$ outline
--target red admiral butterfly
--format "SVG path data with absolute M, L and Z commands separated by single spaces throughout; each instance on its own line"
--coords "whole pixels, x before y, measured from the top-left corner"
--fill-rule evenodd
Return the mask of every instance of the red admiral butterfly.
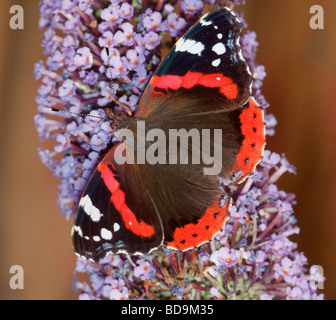
M 262 110 L 251 95 L 252 76 L 242 54 L 239 42 L 242 25 L 232 11 L 223 8 L 204 16 L 182 36 L 162 62 L 152 77 L 144 92 L 134 116 L 128 121 L 128 129 L 136 133 L 136 122 L 145 120 L 147 129 L 158 128 L 166 132 L 170 129 L 221 129 L 221 169 L 218 175 L 236 183 L 240 183 L 251 174 L 261 159 L 265 143 L 265 125 Z M 220 190 L 217 175 L 203 175 L 202 164 L 151 164 L 129 163 L 119 164 L 115 158 L 116 149 L 124 142 L 120 142 L 108 152 L 91 177 L 80 201 L 72 232 L 74 248 L 77 254 L 97 262 L 110 252 L 135 254 L 148 253 L 162 245 L 178 250 L 186 251 L 212 239 L 222 228 L 228 216 L 230 200 L 226 198 L 224 206 L 219 205 L 225 193 Z M 210 148 L 214 148 L 213 141 Z

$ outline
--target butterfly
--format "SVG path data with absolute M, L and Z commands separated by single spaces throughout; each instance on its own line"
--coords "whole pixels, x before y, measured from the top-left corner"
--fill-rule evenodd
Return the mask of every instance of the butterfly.
M 240 183 L 253 173 L 256 166 L 262 158 L 265 144 L 265 124 L 262 109 L 252 96 L 252 75 L 241 51 L 240 40 L 242 24 L 233 12 L 225 7 L 204 16 L 189 29 L 177 42 L 152 76 L 140 100 L 134 116 L 129 119 L 127 129 L 137 137 L 134 145 L 139 149 L 139 143 L 150 145 L 145 139 L 150 130 L 156 128 L 168 135 L 169 130 L 185 129 L 187 133 L 195 129 L 199 132 L 211 132 L 209 149 L 214 151 L 218 144 L 214 140 L 215 132 L 220 132 L 220 166 L 217 174 L 204 174 L 205 160 L 198 163 L 184 162 L 150 164 L 145 161 L 123 162 L 117 161 L 117 152 L 122 146 L 126 153 L 129 147 L 123 140 L 113 146 L 99 164 L 90 179 L 81 197 L 72 230 L 72 236 L 75 253 L 80 256 L 98 262 L 109 253 L 143 254 L 151 252 L 161 246 L 172 249 L 184 251 L 197 247 L 213 238 L 223 227 L 229 216 L 231 200 L 219 185 L 218 176 L 235 183 Z M 187 155 L 191 156 L 193 151 L 192 138 L 184 141 L 187 148 Z M 142 136 L 138 134 L 140 122 L 146 123 L 146 129 Z

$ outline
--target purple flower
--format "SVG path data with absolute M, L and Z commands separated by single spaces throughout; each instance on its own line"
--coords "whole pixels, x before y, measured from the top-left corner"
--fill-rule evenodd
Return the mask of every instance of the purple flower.
M 146 14 L 146 15 L 143 19 L 143 25 L 147 30 L 148 31 L 157 31 L 155 32 L 161 31 L 162 27 L 161 22 L 162 24 L 162 16 L 160 12 L 149 10 L 151 9 L 147 9 Z
M 83 177 L 90 177 L 91 174 L 98 164 L 99 154 L 99 153 L 94 151 L 89 153 L 88 158 L 84 160 L 82 165 L 83 173 Z
M 256 34 L 254 31 L 249 31 L 241 37 L 241 44 L 244 57 L 248 59 L 253 60 L 255 59 L 257 49 L 259 45 L 259 44 L 256 40 L 257 35 Z
M 266 150 L 265 149 L 263 158 L 260 164 L 261 166 L 265 166 L 270 168 L 275 166 L 280 163 L 281 158 L 279 154 L 274 152 L 268 151 L 270 150 Z
M 268 114 L 265 116 L 266 128 L 266 134 L 270 136 L 273 136 L 275 133 L 275 128 L 277 124 L 277 121 L 274 115 L 272 114 Z
M 134 276 L 139 278 L 142 280 L 153 279 L 155 276 L 156 272 L 150 262 L 146 261 L 138 261 L 138 265 L 139 264 L 134 270 Z
M 48 58 L 46 63 L 50 71 L 56 71 L 63 66 L 65 58 L 63 54 L 58 50 L 56 51 L 55 51 L 53 55 Z
M 133 111 L 134 112 L 137 106 L 138 100 L 139 102 L 139 97 L 135 95 L 132 95 L 128 97 L 129 96 L 125 95 L 118 100 L 122 103 L 123 103 L 127 104 L 130 108 L 132 112 Z M 145 81 L 139 83 L 139 84 L 141 88 L 141 84 L 145 82 Z
M 253 257 L 253 260 L 256 265 L 263 265 L 268 264 L 267 260 L 268 256 L 266 252 L 262 250 L 258 250 Z
M 275 273 L 275 277 L 277 278 L 280 276 L 282 276 L 286 282 L 291 283 L 292 279 L 293 276 L 299 274 L 300 272 L 300 270 L 297 265 L 292 262 L 289 258 L 285 257 L 283 258 L 282 258 L 280 263 L 277 263 L 274 267 Z
M 89 294 L 85 293 L 81 294 L 80 293 L 78 300 L 83 301 L 88 300 L 92 300 L 92 298 Z
M 77 0 L 79 1 L 78 4 L 79 9 L 81 10 L 88 15 L 92 14 L 93 10 L 91 7 L 92 1 L 93 0 Z
M 241 256 L 241 252 L 237 250 L 228 248 L 226 247 L 222 247 L 217 251 L 213 252 L 210 257 L 210 260 L 216 264 L 218 266 L 231 267 L 237 264 L 238 260 L 238 258 Z
M 83 69 L 80 74 L 82 75 L 83 83 L 88 85 L 92 86 L 97 82 L 99 78 L 99 74 L 92 70 L 88 72 L 85 72 Z
M 102 97 L 97 100 L 98 105 L 100 106 L 104 106 L 111 102 L 112 102 L 114 94 L 114 88 L 111 88 L 111 86 L 104 83 L 101 89 L 100 94 Z M 121 66 L 123 67 L 122 63 Z M 119 61 L 118 59 L 117 61 Z
M 279 238 L 272 242 L 271 243 L 270 247 L 274 255 L 279 256 L 284 256 L 289 253 L 288 247 L 287 244 L 287 239 L 285 238 Z
M 113 33 L 110 31 L 105 31 L 99 38 L 98 43 L 100 47 L 113 47 L 115 42 L 114 39 Z
M 60 43 L 56 41 L 55 40 L 55 36 L 56 34 L 54 30 L 50 29 L 47 29 L 43 35 L 42 45 L 44 49 L 44 53 L 47 54 L 52 54 L 56 51 L 59 46 Z
M 157 47 L 160 43 L 161 38 L 160 38 L 159 34 L 156 33 L 152 31 L 148 31 L 144 36 L 138 35 L 139 36 L 134 39 L 137 41 L 138 45 L 148 50 L 152 50 Z
M 228 224 L 227 223 L 222 231 L 216 234 L 215 239 L 219 241 L 220 241 L 221 244 L 225 244 L 225 243 L 228 239 L 229 235 L 232 231 L 233 229 L 232 225 Z
M 51 170 L 53 169 L 53 162 L 52 158 L 56 154 L 48 150 L 44 150 L 40 148 L 38 148 L 38 152 L 42 163 L 46 165 L 47 168 Z
M 77 191 L 81 192 L 85 187 L 87 183 L 87 180 L 83 174 L 83 177 L 81 177 L 77 178 L 74 182 L 74 190 Z
M 41 59 L 39 62 L 35 64 L 34 69 L 34 78 L 37 80 L 41 78 L 42 77 L 45 70 L 44 63 Z
M 64 25 L 64 30 L 63 28 L 64 33 L 72 33 L 74 29 L 76 29 L 80 24 L 80 17 L 79 15 L 75 15 L 75 16 L 67 20 L 66 21 Z
M 40 139 L 40 140 L 44 141 L 48 139 L 53 131 L 59 130 L 62 126 L 62 122 L 46 118 L 43 114 L 38 114 L 34 117 L 36 129 L 39 135 Z
M 54 150 L 59 153 L 67 149 L 69 145 L 70 141 L 68 136 L 62 134 L 58 134 L 56 138 L 56 141 L 60 144 L 54 146 Z
M 38 94 L 41 96 L 45 97 L 52 94 L 55 89 L 55 82 L 50 79 L 50 78 L 46 76 L 46 77 L 43 78 L 42 81 L 44 84 L 45 85 L 40 86 L 38 90 Z
M 276 198 L 278 196 L 279 192 L 277 185 L 273 184 L 269 184 L 271 185 L 268 185 L 267 190 L 268 195 L 273 198 Z
M 98 278 L 96 278 L 95 283 L 96 285 L 94 290 L 101 291 L 102 296 L 111 300 L 124 300 L 129 298 L 129 295 L 127 287 L 125 285 L 125 281 L 121 279 L 116 279 L 110 276 L 108 276 L 104 279 Z
M 181 8 L 185 14 L 196 14 L 203 9 L 203 1 L 199 0 L 185 0 L 181 1 Z
M 132 79 L 132 83 L 138 88 L 143 90 L 146 84 L 149 79 L 149 75 L 146 69 L 142 67 L 137 69 L 135 74 L 133 78 Z M 136 100 L 135 102 L 137 102 Z
M 166 30 L 170 33 L 173 38 L 182 34 L 184 29 L 186 25 L 186 21 L 184 18 L 180 17 L 175 13 L 170 13 L 167 18 L 165 22 L 165 26 Z
M 298 173 L 296 171 L 296 170 L 295 166 L 289 163 L 289 162 L 283 153 L 281 161 L 281 166 L 279 170 L 281 170 L 281 169 L 285 171 L 287 171 L 294 174 Z
M 230 212 L 230 216 L 232 221 L 236 221 L 242 224 L 246 223 L 245 216 L 247 214 L 247 210 L 246 209 L 242 207 L 238 209 L 234 206 L 232 206 Z
M 290 288 L 292 287 L 287 287 L 286 292 L 287 296 L 286 299 L 289 300 L 302 300 L 302 296 L 303 294 L 302 290 L 298 287 Z
M 210 287 L 209 296 L 214 297 L 216 297 L 218 299 L 222 299 L 223 297 L 223 295 L 222 295 L 217 287 L 212 287 L 211 289 Z
M 129 295 L 128 290 L 126 287 L 123 287 L 122 290 L 112 289 L 109 296 L 110 300 L 127 300 L 129 299 Z
M 120 255 L 116 254 L 110 254 L 101 260 L 101 264 L 103 265 L 107 265 L 118 268 L 121 268 L 124 263 L 124 260 L 122 259 Z
M 89 113 L 87 117 L 84 118 L 84 122 L 81 125 L 81 131 L 85 133 L 91 132 L 92 134 L 95 133 L 99 132 L 101 129 L 100 124 L 102 123 L 102 119 L 105 118 L 105 115 L 103 110 L 99 109 L 98 110 L 94 110 Z
M 105 132 L 103 130 L 92 136 L 91 141 L 92 149 L 96 151 L 100 151 L 106 148 L 109 141 L 109 135 Z
M 181 287 L 179 284 L 177 285 L 174 287 L 173 287 L 171 292 L 173 296 L 174 296 L 179 299 L 181 299 L 181 296 L 184 290 L 184 287 Z
M 198 257 L 201 262 L 205 263 L 209 261 L 210 256 L 208 252 L 203 252 L 199 253 Z
M 120 10 L 117 6 L 111 5 L 107 8 L 102 10 L 101 15 L 101 19 L 107 22 L 109 26 L 113 27 L 111 26 L 118 24 L 122 21 L 122 18 Z
M 254 96 L 259 105 L 264 109 L 267 109 L 270 105 L 266 100 L 264 96 L 262 94 L 260 89 L 256 89 Z M 276 123 L 276 119 L 274 117 L 274 119 Z M 275 123 L 276 124 L 272 126 L 274 126 L 277 124 Z M 266 115 L 267 117 L 267 114 Z M 267 125 L 266 126 L 267 128 Z
M 122 3 L 120 9 L 120 11 L 123 17 L 124 18 L 128 19 L 133 17 L 134 11 L 134 7 L 131 5 L 127 3 Z
M 133 25 L 127 22 L 124 22 L 120 27 L 121 30 L 119 30 L 115 33 L 114 38 L 116 44 L 120 44 L 124 46 L 132 46 L 134 43 L 134 37 L 133 39 L 134 34 Z
M 263 65 L 259 65 L 254 69 L 253 74 L 254 79 L 255 77 L 255 81 L 253 83 L 253 88 L 259 89 L 262 85 L 262 82 L 266 76 L 265 67 Z
M 127 68 L 127 57 L 113 56 L 110 58 L 111 68 L 112 71 L 110 71 L 110 67 L 106 72 L 106 75 L 110 80 L 111 76 L 110 72 L 113 72 L 112 73 L 112 77 L 115 78 L 121 77 L 127 74 L 128 69 Z
M 278 211 L 282 213 L 282 215 L 289 215 L 293 213 L 294 211 L 292 206 L 289 202 L 278 200 L 276 204 L 276 207 Z
M 60 97 L 65 100 L 68 101 L 72 99 L 76 93 L 76 89 L 75 85 L 73 81 L 69 79 L 67 79 L 67 81 L 66 79 L 60 88 L 59 88 L 58 92 Z
M 68 72 L 72 72 L 76 70 L 77 69 L 77 65 L 75 64 L 76 50 L 73 48 L 67 48 L 67 49 L 63 51 L 65 56 L 65 66 Z
M 141 51 L 139 50 L 132 49 L 127 51 L 126 56 L 128 64 L 127 65 L 128 69 L 131 70 L 143 69 L 143 64 L 145 61 L 145 57 Z
M 62 10 L 63 10 L 67 13 L 71 13 L 73 12 L 75 8 L 74 9 L 74 4 L 72 0 L 63 0 L 62 3 Z
M 64 37 L 62 45 L 64 45 L 62 46 L 66 48 L 77 47 L 79 45 L 79 41 L 78 41 L 77 37 L 75 37 L 71 35 L 68 35 Z
M 85 47 L 78 49 L 77 52 L 76 56 L 74 58 L 75 65 L 84 69 L 90 69 L 93 63 L 93 57 L 91 52 L 89 48 Z

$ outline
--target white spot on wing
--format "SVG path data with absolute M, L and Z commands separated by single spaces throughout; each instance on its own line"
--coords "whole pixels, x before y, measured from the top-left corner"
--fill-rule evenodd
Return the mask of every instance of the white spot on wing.
M 93 240 L 96 242 L 99 242 L 100 241 L 100 237 L 98 236 L 93 236 Z
M 98 208 L 97 208 L 93 205 L 89 195 L 87 195 L 81 199 L 79 205 L 82 207 L 86 214 L 90 216 L 92 220 L 92 221 L 97 222 L 100 220 L 101 216 L 103 216 L 100 212 Z
M 223 43 L 218 43 L 212 47 L 212 51 L 214 51 L 217 55 L 221 55 L 225 53 L 226 51 L 226 49 Z
M 217 38 L 220 39 L 224 38 L 223 37 L 223 36 L 220 32 L 218 35 L 217 33 Z
M 113 235 L 112 236 L 112 232 L 104 228 L 102 228 L 101 231 L 101 235 L 102 239 L 107 240 L 111 240 Z
M 176 44 L 175 51 L 178 52 L 178 51 L 183 52 L 188 52 L 192 54 L 197 54 L 200 56 L 202 51 L 206 48 L 205 47 L 203 43 L 190 39 L 185 39 L 181 38 Z
M 115 233 L 116 232 L 120 230 L 120 225 L 118 223 L 114 223 L 113 225 L 113 229 Z
M 221 59 L 218 58 L 218 59 L 212 61 L 212 66 L 216 67 L 219 66 L 220 62 L 221 64 Z
M 84 236 L 83 235 L 81 228 L 78 226 L 73 226 L 72 230 L 72 234 L 73 232 L 77 232 L 80 237 Z
M 208 26 L 212 24 L 212 21 L 207 21 L 203 19 L 201 19 L 200 22 L 202 26 Z

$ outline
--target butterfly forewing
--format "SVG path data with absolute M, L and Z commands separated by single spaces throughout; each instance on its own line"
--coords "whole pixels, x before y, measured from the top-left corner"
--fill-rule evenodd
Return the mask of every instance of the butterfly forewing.
M 163 243 L 163 233 L 162 224 L 155 207 L 142 181 L 138 171 L 138 167 L 127 163 L 120 165 L 114 160 L 114 154 L 118 144 L 107 154 L 93 174 L 86 188 L 80 201 L 72 233 L 75 252 L 82 256 L 98 261 L 109 252 L 145 253 Z
M 156 110 L 162 113 L 162 104 L 167 95 L 182 96 L 184 100 L 189 99 L 197 99 L 203 102 L 198 105 L 197 109 L 181 108 L 179 112 L 186 115 L 191 112 L 205 112 L 234 109 L 246 103 L 251 94 L 252 76 L 242 54 L 239 41 L 242 24 L 229 9 L 222 8 L 201 18 L 184 36 L 180 38 L 167 56 L 162 62 L 151 79 L 141 99 L 135 116 L 145 118 Z

